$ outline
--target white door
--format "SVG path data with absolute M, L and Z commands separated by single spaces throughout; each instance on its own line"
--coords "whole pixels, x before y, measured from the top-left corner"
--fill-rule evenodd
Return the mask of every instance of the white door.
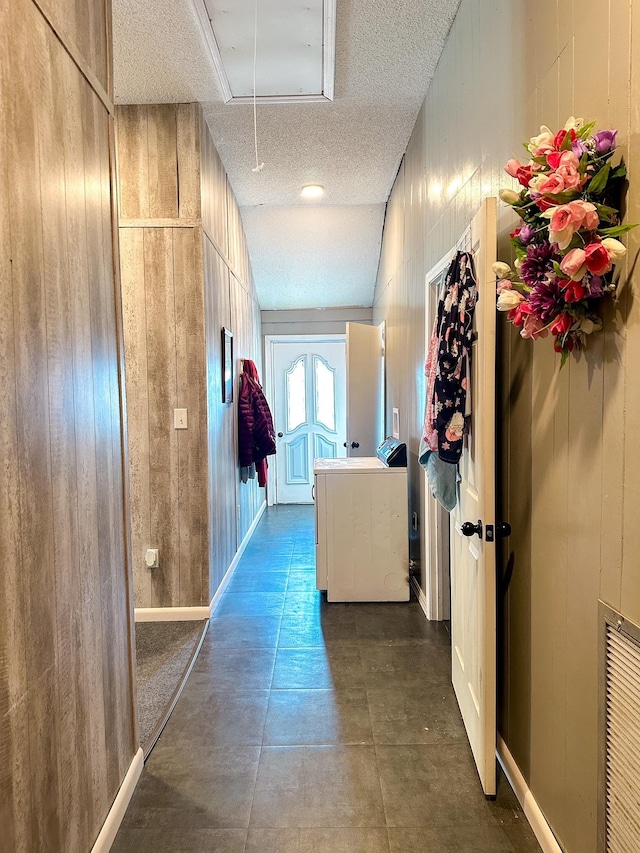
M 292 342 L 271 342 L 273 378 L 275 426 L 277 438 L 275 503 L 312 503 L 313 463 L 315 458 L 330 458 L 345 456 L 346 426 L 345 406 L 346 390 L 345 340 L 312 340 Z
M 347 452 L 348 456 L 371 457 L 376 456 L 376 449 L 383 439 L 384 413 L 384 355 L 383 326 L 375 326 L 353 323 L 346 323 L 347 345 Z
M 479 296 L 475 313 L 476 338 L 473 345 L 471 427 L 460 462 L 459 502 L 451 517 L 451 602 L 452 680 L 484 792 L 488 796 L 496 794 L 496 650 L 495 475 L 495 277 L 490 265 L 496 260 L 496 199 L 486 199 L 470 226 Z M 466 521 L 477 526 L 479 532 L 464 536 L 463 525 Z

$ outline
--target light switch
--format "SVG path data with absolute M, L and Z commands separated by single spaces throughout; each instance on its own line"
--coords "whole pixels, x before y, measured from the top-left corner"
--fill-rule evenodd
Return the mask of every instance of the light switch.
M 175 408 L 174 411 L 174 429 L 187 429 L 187 408 Z

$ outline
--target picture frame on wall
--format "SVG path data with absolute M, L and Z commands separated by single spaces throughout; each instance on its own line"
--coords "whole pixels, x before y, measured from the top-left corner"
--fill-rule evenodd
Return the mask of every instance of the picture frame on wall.
M 222 403 L 233 403 L 233 333 L 228 329 L 224 327 L 222 329 L 222 393 Z

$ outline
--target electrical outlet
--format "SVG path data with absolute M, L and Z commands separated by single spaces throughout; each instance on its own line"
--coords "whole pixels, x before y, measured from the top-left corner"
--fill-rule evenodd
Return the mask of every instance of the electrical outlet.
M 159 554 L 158 549 L 147 549 L 145 556 L 145 562 L 146 566 L 150 569 L 159 567 Z

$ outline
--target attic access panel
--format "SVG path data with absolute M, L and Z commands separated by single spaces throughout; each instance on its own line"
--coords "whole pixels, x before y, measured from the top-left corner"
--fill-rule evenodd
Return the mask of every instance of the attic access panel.
M 201 0 L 205 5 L 214 39 L 212 46 L 216 68 L 226 103 L 242 103 L 253 100 L 254 40 L 257 4 L 256 95 L 261 102 L 271 103 L 333 100 L 335 52 L 335 0 Z

